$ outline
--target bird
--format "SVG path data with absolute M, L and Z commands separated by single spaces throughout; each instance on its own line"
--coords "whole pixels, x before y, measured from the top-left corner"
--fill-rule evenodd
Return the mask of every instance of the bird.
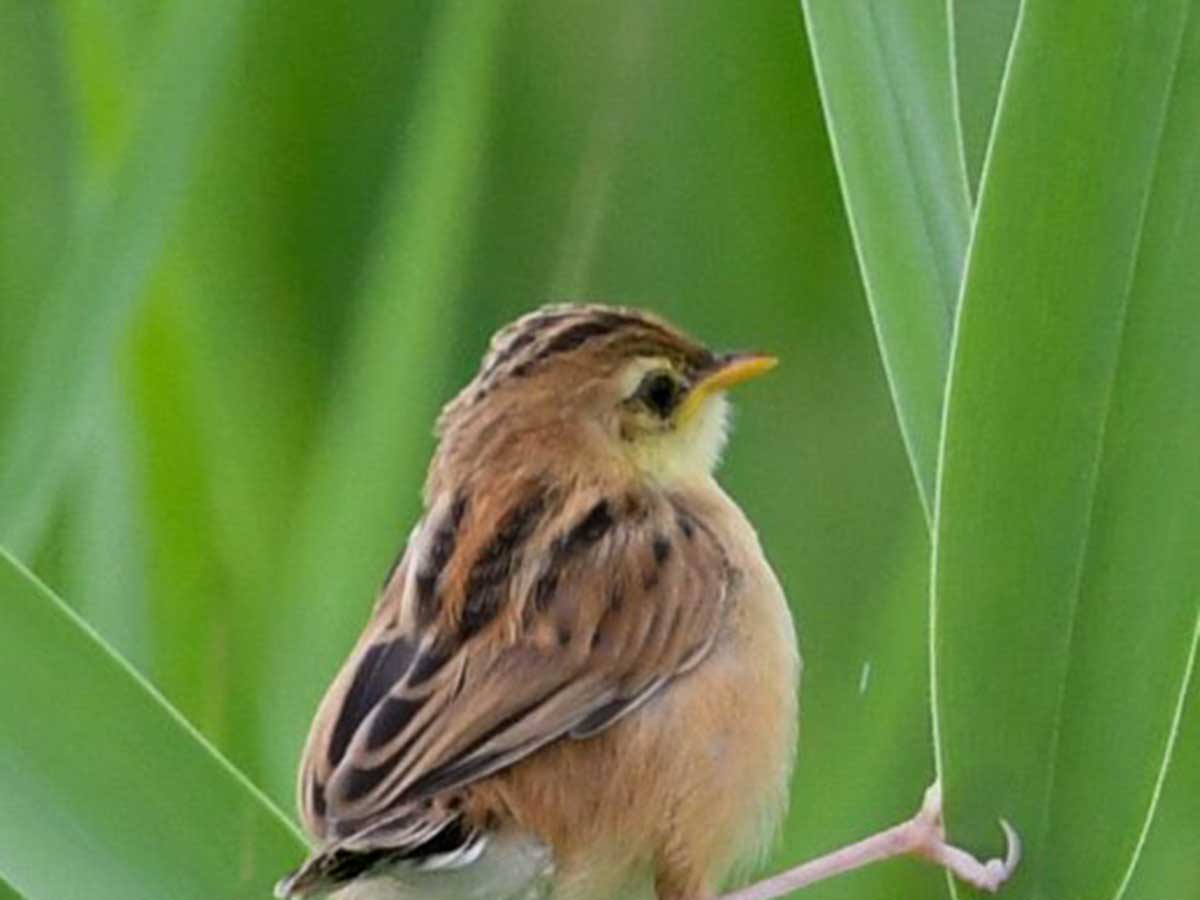
M 276 885 L 280 899 L 332 895 L 341 900 L 625 900 L 711 900 L 730 876 L 755 863 L 770 845 L 784 813 L 795 752 L 801 660 L 789 605 L 752 524 L 714 476 L 730 434 L 728 389 L 772 370 L 777 358 L 760 352 L 715 352 L 657 314 L 628 307 L 583 303 L 542 306 L 496 332 L 473 379 L 442 409 L 423 493 L 423 512 L 379 593 L 364 630 L 319 705 L 302 755 L 298 787 L 300 814 L 314 848 L 304 865 Z

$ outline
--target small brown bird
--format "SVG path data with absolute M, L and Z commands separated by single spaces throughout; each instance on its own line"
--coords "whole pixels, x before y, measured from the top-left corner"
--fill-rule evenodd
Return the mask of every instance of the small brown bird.
M 278 886 L 280 898 L 337 892 L 344 898 L 536 898 L 610 900 L 616 898 L 709 899 L 732 868 L 766 848 L 784 809 L 796 737 L 799 656 L 789 608 L 750 523 L 712 476 L 728 433 L 726 389 L 774 367 L 769 355 L 714 353 L 655 316 L 629 309 L 589 305 L 545 307 L 498 332 L 474 380 L 444 410 L 425 489 L 425 513 L 386 584 L 363 635 L 319 707 L 302 761 L 299 790 L 303 821 L 319 848 L 301 869 Z
M 329 893 L 352 900 L 711 900 L 729 873 L 765 850 L 783 813 L 795 746 L 800 659 L 788 605 L 748 520 L 712 476 L 728 435 L 726 389 L 774 368 L 774 357 L 749 353 L 715 354 L 657 317 L 630 309 L 585 305 L 545 307 L 497 333 L 475 379 L 444 410 L 425 489 L 425 511 L 351 655 L 319 706 L 301 764 L 299 794 L 303 821 L 319 849 L 276 889 L 282 899 Z M 936 784 L 914 819 L 725 898 L 763 900 L 879 859 L 908 853 L 945 866 L 975 886 L 995 891 L 1016 867 L 1020 846 L 1008 825 L 1009 857 L 984 863 L 945 842 Z

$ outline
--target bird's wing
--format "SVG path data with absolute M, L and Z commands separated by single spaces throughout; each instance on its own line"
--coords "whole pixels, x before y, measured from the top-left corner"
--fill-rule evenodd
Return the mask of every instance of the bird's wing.
M 348 840 L 358 846 L 394 843 L 392 823 L 409 821 L 414 809 L 429 809 L 426 819 L 443 821 L 453 816 L 438 812 L 439 797 L 508 766 L 557 738 L 584 738 L 609 726 L 706 656 L 720 627 L 736 574 L 716 534 L 677 503 L 664 498 L 593 497 L 568 505 L 534 485 L 519 485 L 497 509 L 474 511 L 463 498 L 437 508 L 417 531 L 370 624 L 319 711 L 302 770 L 302 803 L 311 828 L 328 841 Z

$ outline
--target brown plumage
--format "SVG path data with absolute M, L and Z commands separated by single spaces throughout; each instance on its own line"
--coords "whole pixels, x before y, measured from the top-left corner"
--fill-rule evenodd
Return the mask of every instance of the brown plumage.
M 556 306 L 535 312 L 497 333 L 475 379 L 443 411 L 425 493 L 426 509 L 361 638 L 319 708 L 304 755 L 299 788 L 303 818 L 319 849 L 301 870 L 279 886 L 281 897 L 344 890 L 346 897 L 478 897 L 598 900 L 624 896 L 684 900 L 707 899 L 737 861 L 763 848 L 781 811 L 795 737 L 795 691 L 799 665 L 788 609 L 748 522 L 710 475 L 724 440 L 724 387 L 769 368 L 773 361 L 756 355 L 716 355 L 657 318 L 636 311 L 599 306 Z

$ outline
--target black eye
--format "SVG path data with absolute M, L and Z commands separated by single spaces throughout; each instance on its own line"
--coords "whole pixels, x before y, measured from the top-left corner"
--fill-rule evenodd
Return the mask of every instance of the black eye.
M 668 417 L 679 401 L 682 391 L 681 386 L 674 376 L 665 372 L 654 372 L 647 375 L 642 381 L 637 391 L 636 395 L 653 413 L 664 419 Z

